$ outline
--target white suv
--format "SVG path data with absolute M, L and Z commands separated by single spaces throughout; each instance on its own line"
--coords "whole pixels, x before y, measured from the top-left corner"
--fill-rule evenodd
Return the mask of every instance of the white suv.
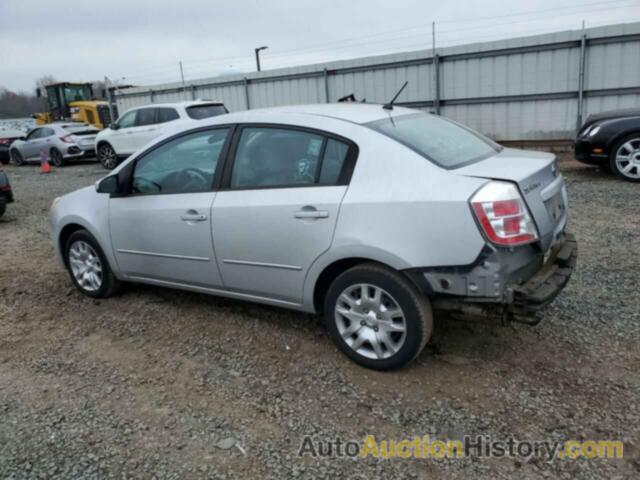
M 168 126 L 174 126 L 177 122 L 199 120 L 227 113 L 228 111 L 222 102 L 197 100 L 185 102 L 147 105 L 128 110 L 106 129 L 98 134 L 95 145 L 98 159 L 106 169 L 113 169 L 124 159 L 155 138 L 163 134 Z

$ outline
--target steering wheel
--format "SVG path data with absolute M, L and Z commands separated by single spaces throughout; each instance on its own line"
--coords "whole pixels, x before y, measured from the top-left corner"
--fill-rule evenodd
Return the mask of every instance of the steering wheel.
M 196 168 L 187 168 L 178 172 L 176 180 L 177 184 L 179 185 L 181 190 L 201 190 L 205 189 L 209 186 L 210 182 L 207 177 L 206 173 Z

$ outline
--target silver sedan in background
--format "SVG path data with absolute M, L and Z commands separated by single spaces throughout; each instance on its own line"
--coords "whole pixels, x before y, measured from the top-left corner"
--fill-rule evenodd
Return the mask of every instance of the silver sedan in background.
M 175 128 L 140 150 L 95 185 L 55 199 L 51 209 L 51 235 L 56 252 L 77 288 L 87 296 L 101 298 L 114 294 L 125 281 L 184 289 L 323 314 L 336 345 L 355 362 L 375 370 L 397 368 L 416 358 L 431 336 L 434 312 L 480 315 L 536 323 L 535 313 L 554 299 L 570 278 L 577 254 L 575 239 L 566 231 L 568 195 L 552 154 L 506 149 L 481 135 L 444 118 L 390 105 L 329 104 L 257 110 L 228 114 Z
M 29 162 L 39 162 L 43 152 L 47 158 L 55 167 L 62 167 L 70 160 L 95 156 L 95 139 L 100 130 L 92 126 L 80 123 L 53 123 L 40 126 L 30 131 L 24 139 L 15 140 L 10 147 L 10 158 L 17 165 L 22 165 Z

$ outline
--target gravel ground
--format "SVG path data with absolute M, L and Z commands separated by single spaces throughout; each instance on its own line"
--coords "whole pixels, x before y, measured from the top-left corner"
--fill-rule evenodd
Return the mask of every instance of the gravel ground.
M 639 186 L 619 181 L 606 174 L 568 161 L 561 163 L 571 192 L 570 229 L 577 235 L 580 251 L 578 267 L 568 287 L 547 311 L 544 321 L 536 327 L 517 325 L 502 326 L 437 319 L 435 337 L 415 363 L 399 372 L 379 373 L 359 368 L 336 350 L 316 317 L 196 294 L 134 285 L 118 297 L 98 302 L 79 295 L 53 257 L 46 222 L 52 198 L 95 181 L 105 173 L 96 163 L 73 165 L 43 177 L 35 166 L 7 168 L 18 198 L 0 222 L 0 478 L 431 478 L 637 478 L 640 474 L 640 394 L 639 308 L 640 263 Z M 368 433 L 380 439 L 430 435 L 444 439 L 475 433 L 505 440 L 510 435 L 522 440 L 621 439 L 626 443 L 624 460 L 564 460 L 471 458 L 450 460 L 317 458 L 297 456 L 303 436 L 360 440 Z

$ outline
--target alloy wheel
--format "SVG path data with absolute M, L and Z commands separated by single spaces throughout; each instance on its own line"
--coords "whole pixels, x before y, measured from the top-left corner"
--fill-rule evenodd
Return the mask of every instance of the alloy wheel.
M 104 167 L 108 169 L 112 169 L 116 167 L 118 162 L 117 156 L 115 152 L 111 147 L 107 145 L 101 146 L 99 151 L 100 161 Z
M 334 315 L 338 331 L 345 343 L 358 354 L 371 359 L 386 359 L 396 354 L 402 347 L 406 338 L 407 325 L 404 313 L 395 299 L 386 291 L 379 287 L 369 284 L 356 284 L 348 287 L 340 294 L 336 303 Z
M 86 242 L 81 240 L 77 240 L 69 247 L 69 264 L 73 275 L 79 286 L 86 291 L 93 292 L 99 290 L 102 285 L 103 277 L 102 265 L 99 257 L 93 247 Z
M 59 151 L 54 149 L 55 150 L 52 150 L 50 155 L 51 159 L 52 162 L 55 167 L 61 167 L 63 163 L 63 159 L 62 155 Z
M 619 147 L 616 153 L 615 160 L 615 165 L 620 174 L 627 178 L 634 180 L 640 180 L 640 137 L 638 138 L 631 138 Z
M 15 150 L 11 150 L 11 154 L 10 155 L 12 159 L 17 166 L 19 166 L 23 165 L 24 161 L 22 156 L 19 151 Z

